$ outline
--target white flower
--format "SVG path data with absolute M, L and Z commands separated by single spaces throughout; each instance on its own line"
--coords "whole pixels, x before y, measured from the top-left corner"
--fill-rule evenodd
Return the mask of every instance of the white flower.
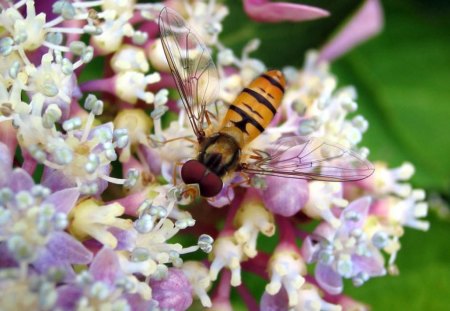
M 213 250 L 211 254 L 212 262 L 210 268 L 210 277 L 212 281 L 216 280 L 221 269 L 225 267 L 230 269 L 232 275 L 231 278 L 231 286 L 239 286 L 241 283 L 241 268 L 240 263 L 243 259 L 243 250 L 241 245 L 237 243 L 232 236 L 225 236 L 223 237 L 219 237 L 214 244 Z

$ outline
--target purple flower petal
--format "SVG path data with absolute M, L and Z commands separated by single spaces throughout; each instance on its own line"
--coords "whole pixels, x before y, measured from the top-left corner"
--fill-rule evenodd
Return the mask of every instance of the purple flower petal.
M 57 300 L 55 307 L 57 307 L 62 310 L 68 311 L 71 310 L 75 310 L 78 302 L 83 293 L 82 289 L 76 287 L 72 285 L 64 285 L 57 288 L 58 297 Z
M 318 248 L 313 242 L 310 236 L 309 236 L 305 238 L 302 244 L 301 250 L 301 254 L 304 259 L 307 263 L 311 263 L 314 259 L 314 256 L 318 249 Z
M 0 243 L 0 269 L 5 268 L 17 267 L 18 265 L 16 261 L 13 256 L 12 257 L 10 253 L 6 244 L 7 243 Z
M 245 13 L 255 21 L 264 22 L 269 22 L 273 23 L 277 22 L 286 21 L 296 22 L 316 19 L 328 16 L 330 14 L 325 10 L 316 7 L 305 5 L 282 2 L 278 2 L 272 3 L 267 0 L 245 0 L 243 1 Z
M 321 222 L 314 230 L 314 235 L 327 240 L 328 241 L 332 241 L 334 240 L 337 233 L 336 229 L 332 227 L 329 223 L 325 222 Z
M 187 309 L 192 303 L 192 287 L 184 273 L 179 269 L 171 268 L 166 279 L 159 281 L 150 280 L 150 285 L 152 289 L 152 296 L 154 300 L 158 301 L 160 309 L 172 309 L 176 311 L 182 311 Z
M 75 182 L 66 177 L 62 171 L 54 170 L 45 166 L 41 184 L 49 188 L 54 192 L 68 188 L 71 188 L 77 185 Z M 102 179 L 98 178 L 95 182 L 97 185 L 99 190 L 96 194 L 100 194 L 108 187 L 108 182 Z M 97 172 L 102 172 L 106 175 L 109 175 L 110 171 L 110 165 L 105 165 Z
M 74 187 L 76 184 L 67 178 L 59 171 L 52 169 L 48 167 L 45 167 L 44 170 L 42 178 L 41 184 L 49 188 L 53 191 L 55 192 L 63 189 L 70 188 Z
M 139 192 L 133 193 L 119 199 L 107 202 L 108 204 L 117 203 L 121 204 L 125 209 L 125 214 L 133 216 L 137 216 L 137 212 L 140 205 L 148 196 L 148 190 L 146 189 L 144 190 Z
M 272 176 L 266 177 L 267 189 L 262 192 L 262 196 L 267 208 L 274 213 L 287 217 L 294 215 L 305 205 L 309 197 L 308 186 L 306 180 L 285 178 Z
M 55 258 L 49 250 L 43 249 L 45 250 L 41 250 L 37 258 L 33 261 L 33 265 L 34 269 L 40 273 L 44 273 L 51 268 L 57 268 L 63 271 L 64 275 L 64 280 L 67 281 L 73 280 L 75 278 L 76 274 L 71 264 L 67 263 L 64 259 L 59 258 Z
M 114 283 L 120 274 L 121 272 L 120 265 L 117 256 L 113 250 L 105 247 L 97 253 L 89 268 L 90 272 L 96 280 L 102 281 L 110 285 L 114 285 Z
M 365 2 L 343 29 L 329 42 L 322 48 L 320 55 L 320 60 L 332 60 L 338 57 L 358 44 L 377 34 L 383 28 L 383 14 L 381 5 L 379 0 L 366 0 Z
M 149 148 L 149 147 L 144 145 L 140 145 L 139 148 L 140 155 L 145 159 L 145 163 L 149 166 L 150 171 L 154 174 L 157 175 L 161 173 L 161 166 L 162 160 L 160 155 L 153 149 Z
M 228 183 L 223 185 L 223 187 L 219 194 L 214 197 L 210 199 L 208 199 L 208 203 L 212 206 L 219 208 L 221 208 L 225 206 L 230 204 L 233 200 L 235 196 L 234 190 L 232 186 Z
M 361 272 L 368 274 L 370 276 L 381 276 L 385 274 L 384 259 L 382 255 L 375 249 L 370 257 L 364 256 L 352 255 L 353 271 L 355 275 Z
M 123 230 L 119 228 L 115 227 L 111 227 L 108 231 L 112 233 L 116 239 L 117 239 L 118 243 L 115 249 L 116 250 L 126 250 L 131 251 L 134 247 L 138 232 L 134 230 Z
M 62 190 L 53 193 L 45 199 L 43 203 L 49 203 L 53 205 L 58 212 L 62 212 L 68 214 L 75 205 L 78 199 L 80 194 L 78 188 L 70 188 Z
M 355 229 L 361 228 L 365 221 L 370 207 L 371 201 L 371 197 L 367 196 L 351 202 L 342 212 L 341 217 L 340 215 L 341 220 L 345 226 L 345 230 L 349 232 Z
M 271 295 L 265 291 L 261 299 L 260 308 L 261 311 L 284 311 L 289 309 L 289 301 L 288 296 L 285 289 L 281 287 L 281 289 L 278 293 L 274 295 Z
M 140 294 L 126 294 L 122 296 L 127 300 L 127 301 L 130 306 L 132 311 L 147 311 L 155 309 L 156 311 L 156 306 L 154 309 L 152 305 L 157 303 L 154 301 L 144 300 L 141 296 Z
M 342 277 L 338 274 L 329 266 L 319 263 L 317 263 L 315 271 L 315 278 L 320 287 L 328 293 L 334 295 L 341 293 L 343 289 L 343 284 Z
M 77 240 L 69 234 L 65 232 L 53 232 L 51 238 L 47 245 L 47 249 L 52 255 L 55 259 L 59 260 L 63 260 L 66 262 L 76 264 L 88 264 L 92 259 L 92 254 L 89 250 L 84 247 L 82 243 Z
M 16 168 L 12 173 L 10 177 L 10 181 L 9 186 L 13 192 L 18 192 L 22 190 L 27 190 L 31 189 L 34 185 L 34 182 L 31 176 L 24 170 L 20 168 Z
M 0 142 L 0 186 L 2 186 L 6 184 L 8 179 L 12 172 L 12 158 L 10 154 L 9 148 L 4 144 Z

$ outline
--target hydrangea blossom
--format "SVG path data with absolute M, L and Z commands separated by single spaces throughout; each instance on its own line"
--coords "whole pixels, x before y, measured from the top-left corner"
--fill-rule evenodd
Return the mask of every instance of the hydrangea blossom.
M 197 32 L 199 37 L 213 53 L 221 82 L 217 108 L 222 114 L 244 87 L 267 69 L 263 61 L 251 56 L 261 43 L 256 39 L 250 40 L 239 54 L 219 41 L 224 19 L 229 13 L 227 6 L 214 0 L 170 1 L 163 3 L 139 3 L 133 0 L 57 1 L 2 1 L 0 47 L 0 287 L 5 294 L 0 297 L 0 310 L 185 310 L 196 304 L 217 310 L 233 310 L 230 289 L 234 286 L 249 310 L 325 310 L 366 309 L 364 305 L 344 295 L 343 279 L 352 279 L 354 286 L 361 286 L 371 278 L 399 272 L 395 262 L 405 226 L 427 231 L 425 192 L 414 188 L 408 182 L 415 170 L 409 162 L 392 169 L 382 162 L 375 162 L 375 174 L 359 182 L 338 183 L 235 174 L 224 181 L 223 189 L 215 198 L 200 198 L 198 184 L 183 184 L 179 174 L 180 164 L 195 157 L 195 138 L 186 113 L 172 91 L 175 87 L 163 50 L 157 23 L 160 10 L 166 5 L 176 9 Z M 325 59 L 332 59 L 361 40 L 379 31 L 383 20 L 378 0 L 367 0 L 348 27 L 321 51 L 307 53 L 304 68 L 284 67 L 287 84 L 281 107 L 267 129 L 252 144 L 262 150 L 283 135 L 322 137 L 367 156 L 369 150 L 359 144 L 369 124 L 357 111 L 357 91 L 352 87 L 340 88 Z M 260 22 L 300 21 L 326 17 L 329 12 L 311 6 L 281 2 L 243 0 L 243 8 L 250 18 Z M 256 274 L 264 280 L 260 297 L 254 297 L 243 272 Z M 358 28 L 361 20 L 372 19 L 366 28 Z M 277 246 L 269 250 L 261 238 Z

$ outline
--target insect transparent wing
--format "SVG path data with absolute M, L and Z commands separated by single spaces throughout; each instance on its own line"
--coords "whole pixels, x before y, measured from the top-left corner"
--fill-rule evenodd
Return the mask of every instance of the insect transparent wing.
M 253 174 L 268 175 L 311 180 L 332 181 L 342 182 L 343 181 L 355 181 L 367 178 L 375 171 L 371 163 L 356 153 L 341 146 L 316 138 L 306 138 L 298 136 L 280 138 L 273 146 L 267 150 L 254 150 L 255 154 L 251 156 L 249 162 L 241 164 L 243 172 Z
M 211 56 L 206 46 L 202 43 L 197 35 L 189 27 L 183 18 L 174 11 L 166 7 L 161 10 L 159 18 L 159 24 L 163 49 L 169 65 L 178 90 L 187 113 L 192 127 L 198 138 L 204 136 L 203 127 L 207 111 L 207 104 L 213 103 L 217 96 L 219 85 L 219 76 Z

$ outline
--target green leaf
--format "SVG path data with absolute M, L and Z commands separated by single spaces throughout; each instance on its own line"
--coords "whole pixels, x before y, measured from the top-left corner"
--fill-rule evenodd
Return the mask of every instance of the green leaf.
M 355 85 L 360 95 L 360 111 L 368 119 L 371 126 L 365 135 L 367 146 L 372 150 L 371 159 L 381 159 L 398 166 L 403 160 L 410 160 L 416 167 L 416 174 L 413 180 L 417 186 L 450 193 L 450 163 L 449 159 L 450 147 L 448 136 L 450 132 L 450 106 L 448 102 L 450 95 L 449 73 L 450 63 L 450 41 L 446 40 L 450 24 L 449 19 L 436 17 L 433 11 L 427 11 L 417 3 L 405 5 L 396 5 L 392 3 L 386 4 L 386 26 L 382 35 L 350 53 L 334 64 L 333 68 L 341 82 Z

